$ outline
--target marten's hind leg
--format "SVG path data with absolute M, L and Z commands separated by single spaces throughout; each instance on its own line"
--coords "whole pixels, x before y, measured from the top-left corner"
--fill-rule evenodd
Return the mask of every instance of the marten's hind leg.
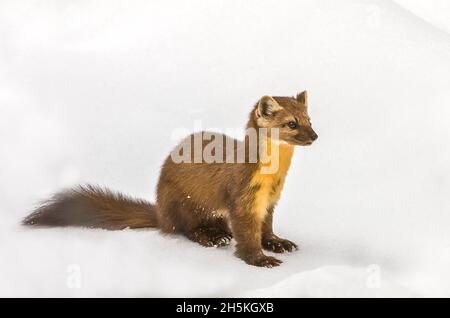
M 158 200 L 158 226 L 164 233 L 178 233 L 183 234 L 189 239 L 202 245 L 207 247 L 220 246 L 225 246 L 230 244 L 232 236 L 227 223 L 222 215 L 210 215 L 196 209 L 196 205 L 189 201 L 183 200 L 168 200 L 165 198 L 176 197 L 176 189 L 167 187 L 161 187 L 161 191 L 160 200 Z
M 203 246 L 208 247 L 219 247 L 226 246 L 230 244 L 232 238 L 231 234 L 218 227 L 211 227 L 203 226 L 194 229 L 186 234 L 186 235 L 190 240 L 198 243 Z
M 198 243 L 203 246 L 208 247 L 220 247 L 229 245 L 232 239 L 232 235 L 228 225 L 227 221 L 224 217 L 220 216 L 221 217 L 207 218 L 198 226 L 186 232 L 186 236 L 191 240 Z

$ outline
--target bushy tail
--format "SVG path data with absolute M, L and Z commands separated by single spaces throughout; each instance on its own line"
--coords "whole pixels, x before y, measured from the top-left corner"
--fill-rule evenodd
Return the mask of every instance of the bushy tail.
M 118 230 L 126 228 L 138 228 L 157 227 L 156 212 L 156 206 L 149 203 L 143 200 L 136 200 L 119 193 L 93 186 L 87 185 L 59 193 L 55 195 L 22 221 L 24 225 L 37 226 L 78 226 L 94 228 L 99 228 L 111 230 Z

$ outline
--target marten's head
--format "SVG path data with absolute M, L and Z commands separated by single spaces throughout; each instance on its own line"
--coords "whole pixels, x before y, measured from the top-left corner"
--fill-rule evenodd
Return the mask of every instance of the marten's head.
M 319 137 L 312 128 L 310 118 L 307 111 L 308 107 L 307 92 L 305 91 L 294 97 L 277 97 L 265 96 L 260 99 L 252 115 L 254 122 L 258 128 L 267 128 L 269 131 L 273 128 L 278 128 L 279 134 L 278 141 L 293 145 L 307 146 L 311 144 Z

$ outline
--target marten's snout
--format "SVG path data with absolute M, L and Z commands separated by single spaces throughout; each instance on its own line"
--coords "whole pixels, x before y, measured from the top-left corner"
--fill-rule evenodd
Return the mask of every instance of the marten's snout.
M 312 141 L 314 141 L 318 139 L 318 135 L 313 131 L 310 137 Z

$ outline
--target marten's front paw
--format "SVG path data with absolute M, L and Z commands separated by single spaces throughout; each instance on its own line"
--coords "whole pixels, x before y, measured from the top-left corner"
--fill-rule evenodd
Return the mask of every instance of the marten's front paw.
M 260 267 L 265 267 L 269 268 L 276 267 L 280 265 L 281 265 L 282 261 L 277 259 L 273 257 L 267 256 L 261 253 L 260 254 L 243 257 L 241 257 L 246 263 L 252 265 Z
M 262 256 L 254 260 L 253 265 L 261 267 L 265 267 L 269 268 L 276 267 L 280 265 L 281 265 L 282 261 L 270 256 L 262 255 Z
M 298 249 L 298 246 L 294 243 L 288 240 L 283 239 L 276 237 L 275 237 L 267 239 L 263 239 L 262 244 L 264 248 L 264 249 L 268 250 L 272 252 L 279 253 L 291 252 Z

